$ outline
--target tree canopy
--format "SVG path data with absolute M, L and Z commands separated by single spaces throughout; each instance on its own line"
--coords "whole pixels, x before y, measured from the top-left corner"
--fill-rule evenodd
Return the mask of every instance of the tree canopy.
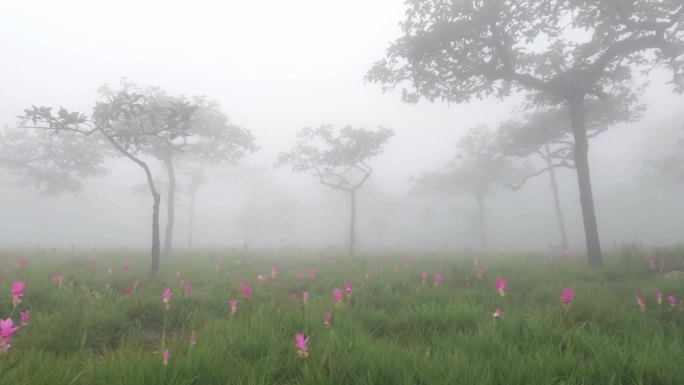
M 390 128 L 380 127 L 374 131 L 363 128 L 344 127 L 337 132 L 331 125 L 323 125 L 317 128 L 304 128 L 297 134 L 298 140 L 291 150 L 279 154 L 277 165 L 291 165 L 293 172 L 311 172 L 313 176 L 317 178 L 321 184 L 349 193 L 351 202 L 350 211 L 349 254 L 353 254 L 355 241 L 356 205 L 356 192 L 371 176 L 373 170 L 367 163 L 369 159 L 382 153 L 384 144 L 395 134 Z
M 415 103 L 421 96 L 430 100 L 461 102 L 492 95 L 502 97 L 510 95 L 512 91 L 524 90 L 532 93 L 538 101 L 559 102 L 579 94 L 605 98 L 632 80 L 637 65 L 644 73 L 660 66 L 672 71 L 671 83 L 677 92 L 682 92 L 684 85 L 684 4 L 679 0 L 624 1 L 620 0 L 595 1 L 573 0 L 409 0 L 405 20 L 401 24 L 403 36 L 389 46 L 386 58 L 375 63 L 366 80 L 382 84 L 387 89 L 407 82 L 410 87 L 403 88 L 403 100 Z
M 458 103 L 491 96 L 502 98 L 518 91 L 527 95 L 529 105 L 554 105 L 566 102 L 574 140 L 573 154 L 577 173 L 589 264 L 597 265 L 603 264 L 589 170 L 588 143 L 585 123 L 586 99 L 603 99 L 626 92 L 634 87 L 636 69 L 645 74 L 658 67 L 666 68 L 672 75 L 671 83 L 675 92 L 684 92 L 684 5 L 681 0 L 605 1 L 563 0 L 407 0 L 406 20 L 401 23 L 403 35 L 389 46 L 385 58 L 375 63 L 366 76 L 367 81 L 380 83 L 385 90 L 402 85 L 402 100 L 415 104 L 420 98 Z
M 109 171 L 102 165 L 103 157 L 98 141 L 91 138 L 76 134 L 56 135 L 36 130 L 20 130 L 6 128 L 0 131 L 0 165 L 8 170 L 15 178 L 14 183 L 21 185 L 34 185 L 41 194 L 52 195 L 63 193 L 70 193 L 78 196 L 81 192 L 83 179 L 105 175 Z

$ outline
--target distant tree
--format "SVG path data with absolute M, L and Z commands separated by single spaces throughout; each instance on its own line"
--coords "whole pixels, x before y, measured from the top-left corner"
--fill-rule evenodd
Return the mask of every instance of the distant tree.
M 684 185 L 684 137 L 677 141 L 677 145 L 679 151 L 666 155 L 659 159 L 650 159 L 646 161 L 646 164 L 652 167 L 656 170 L 670 182 L 676 185 Z
M 106 86 L 99 89 L 100 100 L 97 101 L 90 118 L 80 112 L 71 112 L 61 107 L 54 116 L 50 107 L 34 107 L 26 109 L 22 119 L 22 126 L 29 128 L 40 128 L 49 130 L 55 135 L 71 132 L 91 136 L 99 136 L 107 142 L 115 152 L 137 164 L 144 170 L 153 202 L 151 264 L 151 273 L 155 274 L 159 267 L 160 248 L 159 235 L 159 217 L 160 195 L 154 182 L 150 168 L 145 158 L 162 147 L 171 151 L 179 151 L 186 142 L 198 107 L 186 102 L 179 103 L 168 101 L 161 102 L 144 94 L 128 91 L 138 87 L 124 82 L 121 90 L 112 90 Z
M 478 205 L 478 217 L 480 237 L 480 246 L 483 251 L 487 248 L 487 239 L 485 207 L 485 197 L 496 184 L 509 183 L 519 177 L 522 170 L 519 166 L 514 165 L 497 149 L 495 135 L 485 126 L 480 125 L 472 128 L 467 133 L 457 144 L 458 152 L 446 169 L 423 174 L 415 179 L 412 194 L 436 194 L 448 196 L 470 194 L 474 196 Z
M 188 182 L 182 185 L 183 186 L 181 190 L 189 197 L 189 203 L 187 209 L 189 214 L 188 229 L 188 249 L 192 250 L 193 246 L 194 221 L 195 211 L 195 199 L 198 191 L 202 186 L 206 184 L 208 180 L 206 170 L 201 164 L 186 169 L 184 173 L 187 176 Z
M 193 117 L 192 124 L 187 131 L 188 139 L 180 146 L 181 152 L 164 144 L 153 152 L 163 161 L 168 177 L 167 218 L 164 242 L 164 254 L 170 254 L 172 249 L 177 187 L 176 167 L 175 163 L 181 162 L 198 172 L 202 169 L 201 165 L 219 164 L 224 163 L 235 164 L 249 152 L 255 152 L 258 148 L 255 143 L 255 138 L 249 130 L 230 123 L 226 115 L 220 110 L 220 106 L 217 102 L 209 101 L 206 97 L 178 98 L 170 98 L 162 89 L 155 88 L 148 91 L 159 103 L 184 103 L 194 105 L 197 109 Z M 190 182 L 194 185 L 187 191 L 191 193 L 191 210 L 194 214 L 194 194 L 203 182 L 199 179 L 190 177 Z
M 543 161 L 543 166 L 526 174 L 517 185 L 509 185 L 513 190 L 517 190 L 525 184 L 529 179 L 548 172 L 553 196 L 557 220 L 561 237 L 562 250 L 568 250 L 567 236 L 555 173 L 555 169 L 560 167 L 575 169 L 573 152 L 574 146 L 572 139 L 572 128 L 567 118 L 568 111 L 564 105 L 542 110 L 538 110 L 525 116 L 522 120 L 510 120 L 502 123 L 497 132 L 497 145 L 506 156 L 513 156 L 525 158 L 535 155 Z M 593 100 L 587 101 L 586 112 L 586 122 L 587 138 L 595 137 L 615 124 L 636 121 L 645 109 L 644 104 L 638 104 L 635 94 L 602 100 Z
M 290 151 L 279 153 L 277 165 L 291 165 L 293 171 L 298 172 L 310 171 L 314 177 L 318 178 L 320 183 L 329 187 L 347 192 L 350 197 L 349 255 L 354 254 L 356 215 L 356 192 L 369 178 L 374 170 L 367 163 L 369 159 L 382 153 L 384 144 L 395 134 L 391 129 L 381 127 L 375 131 L 347 126 L 336 132 L 331 125 L 323 125 L 317 128 L 304 128 L 298 134 L 298 142 Z
M 14 183 L 21 185 L 34 185 L 42 194 L 53 195 L 64 193 L 79 195 L 82 189 L 82 179 L 105 175 L 109 171 L 101 165 L 104 159 L 99 142 L 90 137 L 69 133 L 57 136 L 47 132 L 32 130 L 18 130 L 5 127 L 0 133 L 0 167 L 7 169 L 15 178 Z
M 684 89 L 684 3 L 680 0 L 606 1 L 554 0 L 407 0 L 406 20 L 400 24 L 404 35 L 389 46 L 386 58 L 374 64 L 365 79 L 382 84 L 387 89 L 409 82 L 402 95 L 404 101 L 414 103 L 423 97 L 431 101 L 440 100 L 459 103 L 492 95 L 501 98 L 519 91 L 527 93 L 530 105 L 566 104 L 574 138 L 573 153 L 577 172 L 589 263 L 593 265 L 603 264 L 595 214 L 589 170 L 586 124 L 586 101 L 595 98 L 604 99 L 630 88 L 634 70 L 638 68 L 647 73 L 658 66 L 672 71 L 674 91 L 681 93 Z

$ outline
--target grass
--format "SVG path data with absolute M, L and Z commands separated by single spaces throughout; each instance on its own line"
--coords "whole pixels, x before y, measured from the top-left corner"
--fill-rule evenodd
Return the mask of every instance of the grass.
M 11 283 L 20 280 L 26 281 L 26 294 L 12 316 L 18 324 L 20 311 L 31 310 L 31 323 L 14 334 L 10 350 L 0 356 L 0 384 L 172 384 L 592 384 L 684 384 L 684 313 L 681 306 L 658 305 L 653 297 L 656 290 L 684 298 L 684 281 L 662 279 L 660 273 L 649 269 L 644 251 L 621 251 L 609 258 L 605 267 L 592 270 L 579 261 L 551 260 L 534 256 L 482 259 L 487 274 L 478 281 L 470 258 L 442 257 L 413 258 L 380 256 L 324 258 L 233 254 L 222 257 L 210 254 L 180 255 L 162 261 L 162 271 L 154 278 L 147 276 L 147 257 L 133 253 L 105 255 L 95 258 L 86 255 L 56 256 L 20 254 L 2 256 L 0 267 L 8 267 L 0 287 L 0 318 L 12 314 Z M 353 284 L 352 297 L 339 307 L 333 305 L 332 290 L 347 281 Z M 296 353 L 293 336 L 298 330 L 310 337 L 308 359 L 300 359 Z M 575 288 L 575 299 L 569 312 L 560 306 L 560 291 L 567 286 Z M 509 280 L 506 296 L 499 296 L 493 281 L 500 276 Z M 254 288 L 248 301 L 241 300 L 240 276 Z M 270 275 L 272 265 L 279 268 L 278 276 L 259 286 L 256 274 Z M 161 292 L 168 286 L 173 292 L 170 311 L 164 309 Z M 315 279 L 296 280 L 296 274 L 312 267 L 318 270 Z M 682 252 L 674 249 L 668 258 L 668 266 L 681 266 Z M 645 293 L 648 307 L 642 313 L 634 300 L 634 293 Z M 434 273 L 442 273 L 445 282 L 438 288 L 430 285 Z M 332 327 L 322 326 L 323 313 L 333 311 Z M 238 313 L 231 315 L 228 300 L 239 298 Z M 50 277 L 56 273 L 66 277 L 60 290 Z M 170 348 L 170 363 L 163 365 L 161 347 Z M 194 287 L 186 298 L 179 283 L 183 280 Z M 124 288 L 138 281 L 138 288 L 129 296 L 124 296 Z M 424 288 L 419 277 L 424 270 L 430 274 L 429 284 Z M 496 307 L 507 311 L 504 318 L 492 318 Z M 22 270 L 14 267 L 21 256 L 29 261 Z M 311 292 L 307 305 L 302 304 L 301 291 Z M 196 331 L 197 345 L 190 345 L 190 332 Z M 125 261 L 131 264 L 129 272 L 120 268 Z M 299 297 L 295 303 L 289 297 L 293 291 Z

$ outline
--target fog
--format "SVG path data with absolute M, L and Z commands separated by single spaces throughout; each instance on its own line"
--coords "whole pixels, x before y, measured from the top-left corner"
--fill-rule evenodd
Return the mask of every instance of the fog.
M 522 95 L 457 104 L 421 101 L 414 105 L 402 103 L 400 91 L 383 93 L 380 86 L 364 83 L 364 76 L 401 32 L 398 23 L 405 17 L 403 1 L 292 1 L 236 2 L 118 1 L 45 1 L 5 2 L 0 19 L 0 51 L 4 59 L 0 71 L 0 126 L 16 129 L 21 112 L 32 105 L 60 106 L 89 114 L 102 84 L 118 85 L 122 77 L 143 86 L 160 86 L 170 94 L 203 95 L 218 102 L 232 123 L 251 130 L 260 149 L 236 163 L 207 166 L 209 180 L 196 194 L 193 246 L 268 249 L 288 247 L 345 249 L 348 235 L 349 199 L 344 192 L 326 187 L 308 172 L 294 173 L 289 166 L 276 167 L 277 155 L 293 146 L 299 129 L 327 124 L 368 128 L 387 127 L 395 131 L 380 155 L 368 160 L 374 174 L 357 192 L 357 249 L 372 252 L 401 249 L 412 251 L 478 249 L 477 205 L 473 196 L 410 195 L 412 180 L 420 174 L 445 167 L 457 153 L 457 143 L 471 127 L 483 123 L 495 130 L 501 121 L 521 116 Z M 648 78 L 649 84 L 640 99 L 649 106 L 640 121 L 616 125 L 590 141 L 589 159 L 599 230 L 603 247 L 635 241 L 649 246 L 682 243 L 683 189 L 647 162 L 684 150 L 678 141 L 684 138 L 684 98 L 672 92 L 665 71 L 655 70 Z M 32 186 L 19 186 L 10 171 L 0 167 L 0 247 L 64 246 L 149 248 L 152 204 L 149 193 L 135 191 L 146 185 L 143 170 L 125 158 L 107 160 L 108 176 L 83 180 L 84 189 L 76 196 L 67 193 L 48 197 Z M 515 192 L 501 186 L 494 188 L 485 203 L 490 250 L 513 252 L 559 245 L 559 237 L 547 175 L 539 175 Z M 583 252 L 584 240 L 576 172 L 559 168 L 557 175 L 571 249 Z M 175 249 L 188 247 L 189 214 L 183 207 L 176 208 Z M 153 174 L 162 181 L 165 173 L 161 162 L 150 160 Z M 179 193 L 178 202 L 187 207 L 188 197 Z

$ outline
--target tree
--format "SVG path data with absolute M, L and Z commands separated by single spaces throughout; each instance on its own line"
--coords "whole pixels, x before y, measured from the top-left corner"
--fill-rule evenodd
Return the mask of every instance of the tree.
M 165 165 L 168 177 L 167 218 L 164 242 L 164 255 L 170 254 L 172 249 L 173 230 L 175 221 L 175 214 L 177 182 L 175 166 L 175 159 L 184 163 L 194 170 L 202 170 L 202 164 L 217 164 L 227 162 L 234 165 L 249 152 L 255 152 L 258 148 L 255 143 L 255 138 L 249 130 L 230 123 L 226 115 L 220 110 L 220 106 L 217 102 L 208 100 L 204 97 L 195 96 L 189 100 L 183 97 L 173 99 L 160 89 L 156 88 L 149 91 L 158 102 L 191 104 L 197 108 L 191 125 L 187 132 L 189 139 L 181 145 L 182 152 L 176 151 L 167 145 L 157 148 L 155 152 Z M 194 194 L 204 181 L 191 176 L 190 180 L 192 184 L 190 209 L 191 213 L 190 234 L 192 231 L 192 216 L 194 212 Z
M 349 194 L 351 204 L 350 209 L 349 242 L 348 250 L 350 255 L 354 254 L 355 239 L 356 205 L 356 192 L 369 178 L 374 170 L 367 163 L 369 159 L 382 153 L 384 144 L 395 134 L 391 129 L 380 127 L 375 131 L 347 126 L 336 132 L 331 125 L 323 125 L 317 128 L 304 128 L 298 134 L 298 141 L 290 151 L 279 153 L 277 165 L 291 165 L 293 171 L 298 172 L 310 171 L 314 177 L 318 178 L 320 183 L 334 189 L 345 191 Z
M 497 145 L 505 156 L 528 157 L 536 154 L 544 163 L 540 169 L 531 171 L 516 185 L 508 185 L 515 191 L 524 185 L 529 179 L 548 172 L 561 239 L 562 250 L 568 250 L 567 236 L 555 173 L 555 168 L 568 168 L 575 169 L 573 155 L 572 129 L 567 118 L 567 109 L 564 105 L 537 111 L 526 115 L 522 120 L 511 120 L 501 123 L 497 133 Z M 638 120 L 645 109 L 644 105 L 637 102 L 636 95 L 632 94 L 604 100 L 592 100 L 587 102 L 586 121 L 587 138 L 595 137 L 615 124 L 626 122 L 632 122 Z
M 684 184 L 684 138 L 682 138 L 677 141 L 677 151 L 667 155 L 659 159 L 650 159 L 646 161 L 646 164 L 654 168 L 670 183 L 675 186 Z
M 447 196 L 470 194 L 474 195 L 478 205 L 478 217 L 480 237 L 480 248 L 484 251 L 487 247 L 487 239 L 485 207 L 485 195 L 490 192 L 496 183 L 505 183 L 511 178 L 517 178 L 521 171 L 510 163 L 506 157 L 497 149 L 494 134 L 485 126 L 480 125 L 472 128 L 457 144 L 458 153 L 445 170 L 424 173 L 415 180 L 412 193 L 417 195 L 428 194 L 439 194 Z
M 44 195 L 54 195 L 62 193 L 80 194 L 83 179 L 105 175 L 109 171 L 101 165 L 103 158 L 98 142 L 90 137 L 69 133 L 57 136 L 46 132 L 31 130 L 11 130 L 6 127 L 0 134 L 0 166 L 8 169 L 11 174 L 16 177 L 16 183 L 20 185 L 33 185 Z
M 566 105 L 574 139 L 574 157 L 578 180 L 589 264 L 595 265 L 603 264 L 589 173 L 588 146 L 586 127 L 586 101 L 597 98 L 604 99 L 631 87 L 634 69 L 640 68 L 646 74 L 656 67 L 663 67 L 672 72 L 672 84 L 676 92 L 684 92 L 684 5 L 680 0 L 606 1 L 553 0 L 409 0 L 406 20 L 401 24 L 403 35 L 389 46 L 385 59 L 376 62 L 365 78 L 370 81 L 382 84 L 385 90 L 404 83 L 411 85 L 402 92 L 403 101 L 415 103 L 421 96 L 431 101 L 440 100 L 459 103 L 488 96 L 505 97 L 518 90 L 527 93 L 529 105 Z
M 53 115 L 51 107 L 34 107 L 26 109 L 22 119 L 22 126 L 28 128 L 40 128 L 50 130 L 55 136 L 68 132 L 92 136 L 100 136 L 109 143 L 115 152 L 127 158 L 144 170 L 153 202 L 151 262 L 151 273 L 155 274 L 159 267 L 160 248 L 159 235 L 159 216 L 160 196 L 145 158 L 160 147 L 179 152 L 181 147 L 187 140 L 197 106 L 188 103 L 160 102 L 147 95 L 128 91 L 138 88 L 130 83 L 122 82 L 122 90 L 114 91 L 105 86 L 99 89 L 100 100 L 97 101 L 90 118 L 80 112 L 71 112 L 61 107 L 56 115 Z

